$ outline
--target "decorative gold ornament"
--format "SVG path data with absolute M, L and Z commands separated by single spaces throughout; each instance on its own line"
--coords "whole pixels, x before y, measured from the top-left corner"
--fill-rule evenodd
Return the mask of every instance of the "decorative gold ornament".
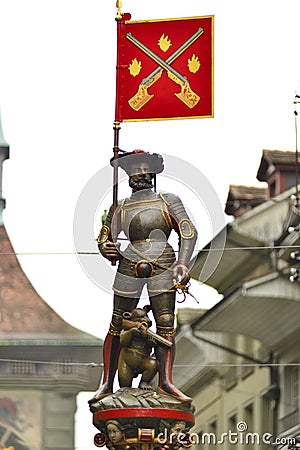
M 117 0 L 116 4 L 117 10 L 116 20 L 121 20 L 123 15 L 122 10 L 121 12 L 122 4 L 122 0 Z
M 138 61 L 137 58 L 134 58 L 128 68 L 130 72 L 131 75 L 135 77 L 136 76 L 140 73 L 142 66 L 141 61 Z
M 193 226 L 191 221 L 187 219 L 180 220 L 179 227 L 181 237 L 186 239 L 190 239 L 194 237 L 194 231 Z
M 200 66 L 201 65 L 199 60 L 198 57 L 193 54 L 191 59 L 188 59 L 188 67 L 190 72 L 195 73 L 199 70 Z
M 101 245 L 107 241 L 109 237 L 110 232 L 110 228 L 108 226 L 104 225 L 101 229 L 96 241 L 98 245 Z
M 168 36 L 165 36 L 163 33 L 158 42 L 158 44 L 161 50 L 165 52 L 169 49 L 172 44 Z

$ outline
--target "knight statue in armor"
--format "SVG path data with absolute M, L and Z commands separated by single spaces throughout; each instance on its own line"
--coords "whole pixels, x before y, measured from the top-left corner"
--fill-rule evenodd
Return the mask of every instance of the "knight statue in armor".
M 197 238 L 197 233 L 179 197 L 171 193 L 156 193 L 152 183 L 158 173 L 163 171 L 164 165 L 162 156 L 156 153 L 151 154 L 141 150 L 119 154 L 118 165 L 127 173 L 132 193 L 130 197 L 118 202 L 117 208 L 111 207 L 97 239 L 98 248 L 102 255 L 110 261 L 119 261 L 113 287 L 114 295 L 113 312 L 109 330 L 104 343 L 104 366 L 102 383 L 95 395 L 89 402 L 91 404 L 112 393 L 115 374 L 118 366 L 118 357 L 120 350 L 120 337 L 124 312 L 133 311 L 137 306 L 142 290 L 146 286 L 156 326 L 156 333 L 170 342 L 170 347 L 159 343 L 154 347 L 158 368 L 159 378 L 158 393 L 174 396 L 184 402 L 192 400 L 177 389 L 172 381 L 172 364 L 174 356 L 174 324 L 176 281 L 185 286 L 189 279 L 189 264 Z M 177 233 L 179 242 L 177 259 L 173 249 L 168 240 L 173 229 Z M 120 243 L 116 240 L 122 232 L 129 242 L 125 250 L 121 250 Z M 112 166 L 115 160 L 111 159 Z

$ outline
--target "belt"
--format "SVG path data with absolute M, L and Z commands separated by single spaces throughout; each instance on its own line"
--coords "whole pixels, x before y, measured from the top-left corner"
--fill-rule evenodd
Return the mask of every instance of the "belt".
M 145 242 L 149 243 L 152 242 L 156 242 L 165 243 L 168 241 L 164 240 L 160 240 L 156 239 L 144 238 L 146 239 L 136 240 L 131 241 L 131 244 L 133 244 Z

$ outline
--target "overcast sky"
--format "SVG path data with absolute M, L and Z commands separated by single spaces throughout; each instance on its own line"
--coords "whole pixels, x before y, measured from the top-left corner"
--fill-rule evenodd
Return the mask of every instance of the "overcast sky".
M 0 0 L 0 107 L 4 136 L 10 147 L 10 160 L 5 162 L 3 189 L 7 202 L 5 224 L 16 252 L 32 254 L 20 256 L 23 268 L 38 292 L 64 319 L 77 327 L 100 337 L 105 337 L 111 313 L 112 298 L 109 292 L 101 288 L 85 273 L 75 255 L 62 253 L 74 252 L 73 233 L 74 213 L 78 200 L 98 171 L 106 174 L 107 164 L 112 154 L 115 89 L 116 33 L 115 0 Z M 300 6 L 298 0 L 254 0 L 250 1 L 230 0 L 182 0 L 163 1 L 124 0 L 122 11 L 131 13 L 133 20 L 215 15 L 214 105 L 215 117 L 210 119 L 121 124 L 120 147 L 127 150 L 138 148 L 161 153 L 173 158 L 182 158 L 195 166 L 205 179 L 202 190 L 212 187 L 215 193 L 213 210 L 225 207 L 229 184 L 259 185 L 256 176 L 263 149 L 295 150 L 294 101 L 295 92 L 300 90 L 299 26 Z M 185 179 L 184 188 L 164 176 L 157 187 L 182 193 L 186 205 L 196 221 L 199 234 L 198 248 L 206 244 L 214 235 L 213 212 L 200 213 L 199 195 L 195 197 Z M 99 213 L 111 203 L 111 193 L 99 182 Z M 200 307 L 210 306 L 205 297 L 200 297 Z M 183 306 L 196 307 L 191 298 Z M 81 441 L 79 449 L 92 446 Z

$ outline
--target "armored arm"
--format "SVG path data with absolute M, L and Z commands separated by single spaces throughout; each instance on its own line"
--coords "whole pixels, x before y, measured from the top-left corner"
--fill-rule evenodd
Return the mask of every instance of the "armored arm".
M 112 205 L 108 213 L 104 224 L 100 230 L 99 234 L 97 238 L 97 244 L 100 252 L 103 256 L 111 261 L 120 259 L 121 255 L 120 256 L 119 250 L 120 244 L 115 242 L 114 241 L 112 235 L 112 222 L 116 220 L 116 238 L 120 231 L 119 218 L 119 206 L 114 214 Z
M 179 197 L 173 194 L 164 194 L 163 197 L 168 207 L 168 209 L 172 222 L 174 230 L 177 232 L 179 239 L 179 252 L 178 256 L 177 265 L 182 265 L 188 268 L 190 260 L 192 256 L 193 252 L 197 239 L 197 231 L 194 225 L 190 219 L 186 211 L 182 202 Z

